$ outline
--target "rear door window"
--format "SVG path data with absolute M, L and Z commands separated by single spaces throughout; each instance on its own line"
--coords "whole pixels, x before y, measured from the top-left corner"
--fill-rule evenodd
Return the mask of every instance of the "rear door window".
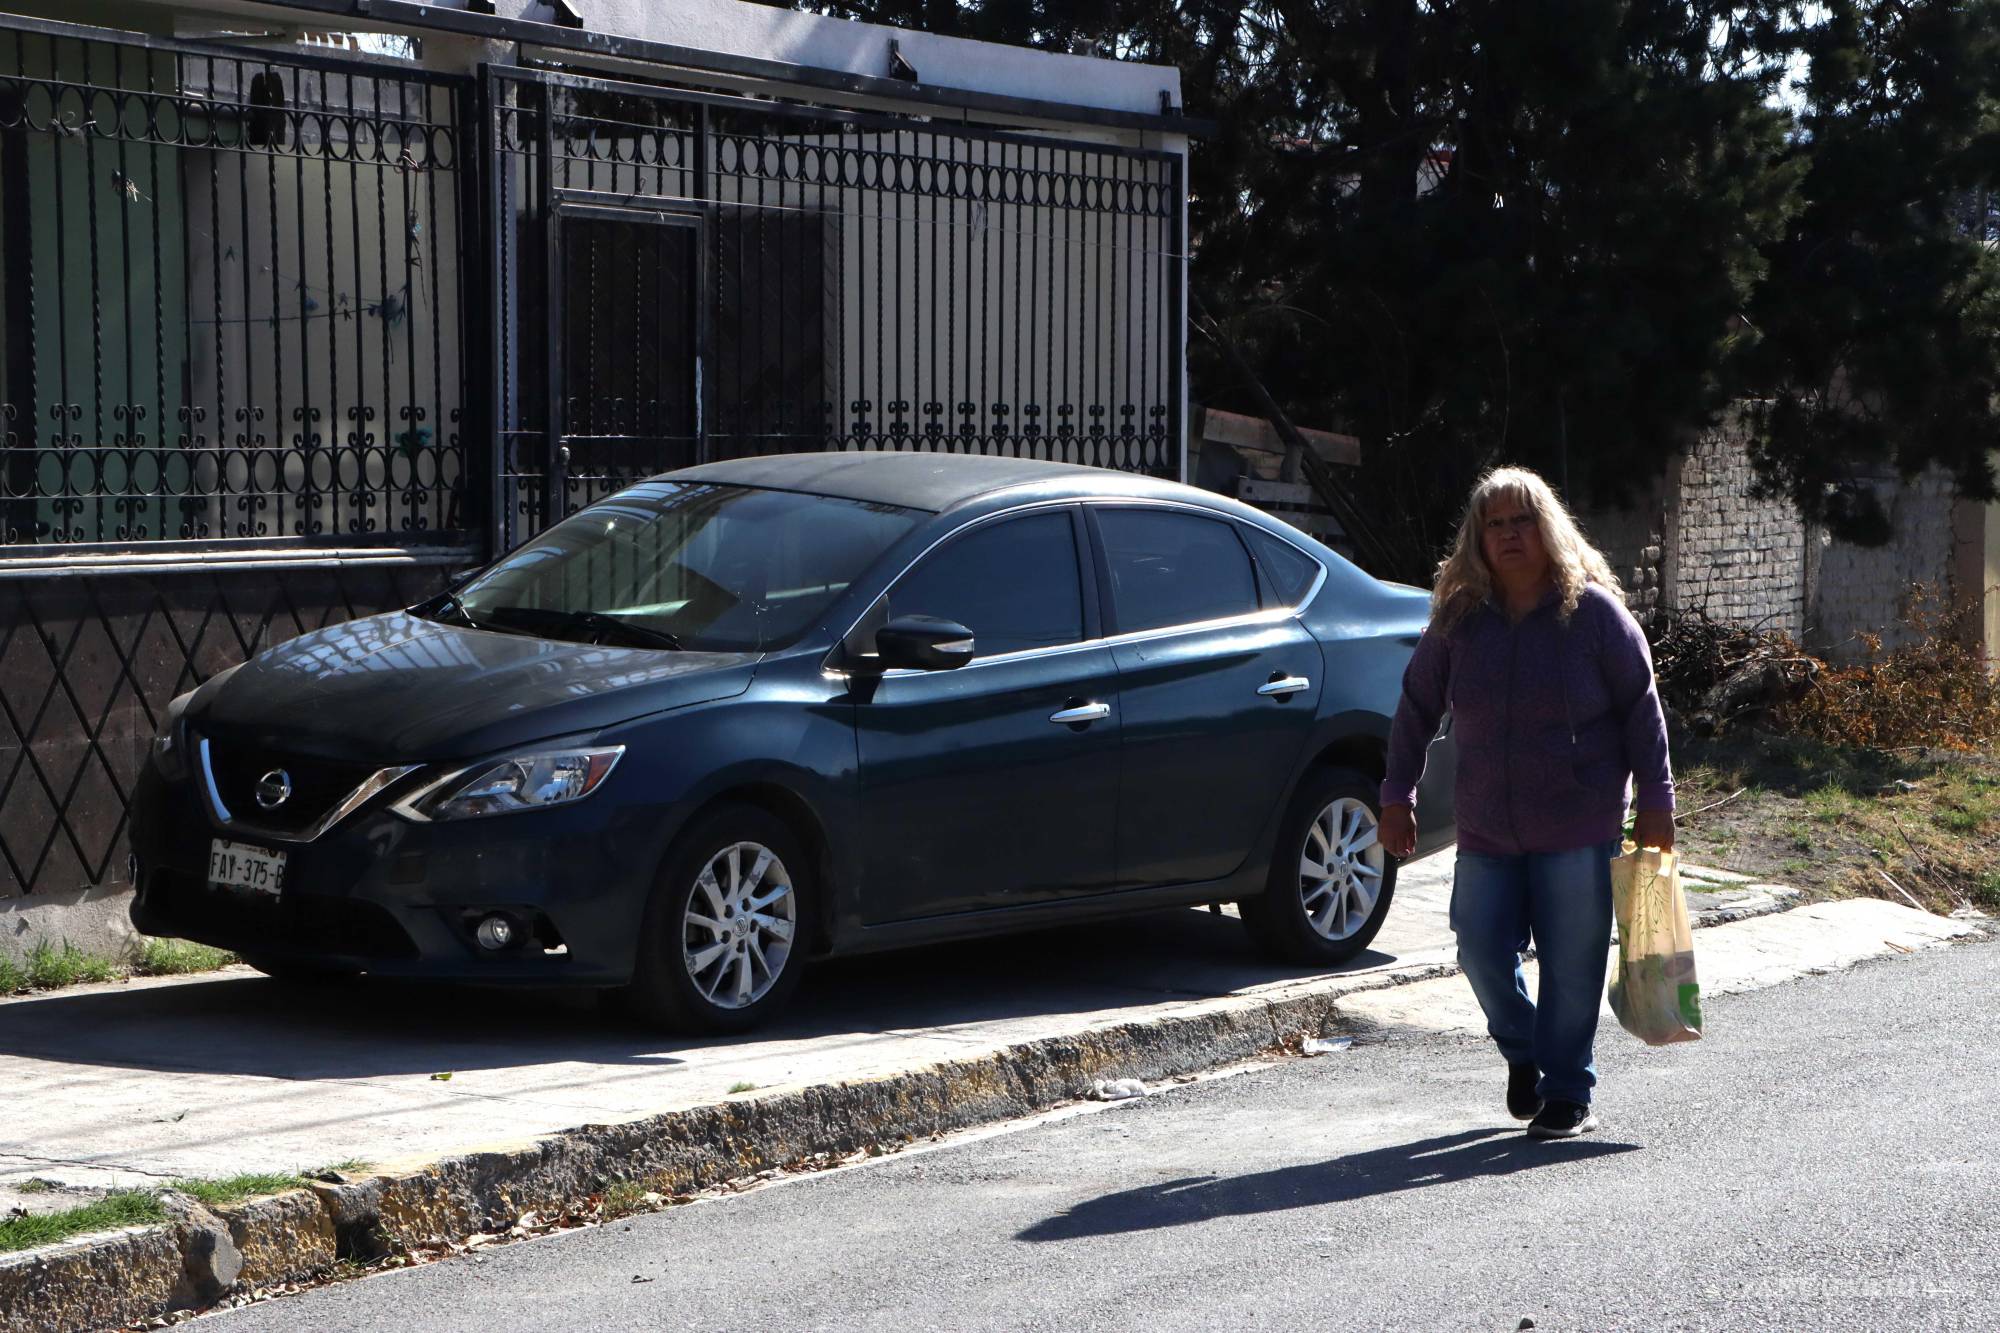
M 987 523 L 931 552 L 893 587 L 889 595 L 889 615 L 930 615 L 963 624 L 973 632 L 976 657 L 1080 642 L 1085 632 L 1079 561 L 1070 510 L 1058 509 Z
M 1128 633 L 1229 618 L 1258 611 L 1260 604 L 1256 575 L 1249 555 L 1230 522 L 1172 510 L 1104 508 L 1096 511 L 1109 574 L 1117 633 Z

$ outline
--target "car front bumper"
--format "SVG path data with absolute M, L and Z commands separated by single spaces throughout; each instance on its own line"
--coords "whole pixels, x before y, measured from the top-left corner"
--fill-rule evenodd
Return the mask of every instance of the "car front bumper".
M 641 918 L 663 843 L 657 819 L 648 826 L 620 807 L 587 800 L 562 808 L 443 823 L 416 823 L 388 811 L 394 787 L 310 842 L 288 844 L 217 824 L 192 781 L 172 780 L 148 763 L 133 795 L 131 832 L 136 886 L 130 918 L 146 934 L 195 940 L 262 960 L 299 962 L 384 975 L 498 984 L 602 986 L 624 984 L 631 976 Z M 215 837 L 286 853 L 283 889 L 275 894 L 215 886 L 208 882 L 209 849 Z M 511 919 L 516 939 L 505 949 L 485 949 L 475 937 L 480 920 L 497 912 Z

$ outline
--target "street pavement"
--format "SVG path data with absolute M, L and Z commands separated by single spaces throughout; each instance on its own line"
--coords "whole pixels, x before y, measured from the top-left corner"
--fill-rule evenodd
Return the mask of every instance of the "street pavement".
M 204 1319 L 215 1331 L 608 1328 L 1112 1329 L 1317 1328 L 1617 1329 L 1994 1328 L 2000 1320 L 2000 1025 L 2000 944 L 1979 942 L 1928 949 L 1707 1002 L 1708 1036 L 1699 1043 L 1649 1050 L 1610 1026 L 1599 1035 L 1601 1132 L 1577 1143 L 1533 1144 L 1499 1110 L 1502 1069 L 1483 1039 L 1461 1031 L 1389 1026 L 1340 1053 L 1202 1081 L 1091 1111 L 1071 1111 L 839 1171 L 361 1280 Z

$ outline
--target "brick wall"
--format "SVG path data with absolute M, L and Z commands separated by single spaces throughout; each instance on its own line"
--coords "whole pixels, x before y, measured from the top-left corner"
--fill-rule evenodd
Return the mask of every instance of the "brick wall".
M 1858 635 L 1872 632 L 1893 648 L 1909 636 L 1899 620 L 1914 584 L 1966 596 L 1959 567 L 1982 569 L 1962 550 L 1975 508 L 1955 501 L 1949 476 L 1934 469 L 1907 483 L 1890 473 L 1870 482 L 1892 521 L 1895 537 L 1882 548 L 1865 548 L 1837 541 L 1802 522 L 1786 499 L 1752 499 L 1754 472 L 1739 428 L 1729 422 L 1701 436 L 1693 448 L 1629 509 L 1588 511 L 1578 517 L 1627 587 L 1628 601 L 1636 613 L 1654 604 L 1705 611 L 1717 620 L 1783 630 L 1835 660 L 1852 660 L 1863 651 Z
M 1682 608 L 1701 609 L 1716 620 L 1769 627 L 1802 637 L 1807 633 L 1809 613 L 1808 531 L 1788 500 L 1752 498 L 1754 471 L 1738 428 L 1731 421 L 1701 436 L 1679 469 L 1678 488 L 1669 505 L 1672 536 L 1668 562 L 1669 603 Z

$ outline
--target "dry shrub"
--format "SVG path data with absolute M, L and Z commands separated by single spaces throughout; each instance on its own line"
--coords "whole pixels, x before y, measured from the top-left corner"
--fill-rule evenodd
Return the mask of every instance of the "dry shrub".
M 1989 664 L 1960 635 L 1970 609 L 1949 610 L 1931 589 L 1915 587 L 1899 619 L 1911 632 L 1905 644 L 1886 651 L 1880 635 L 1862 634 L 1863 660 L 1853 666 L 1833 667 L 1781 632 L 1718 623 L 1699 611 L 1662 611 L 1651 622 L 1656 671 L 1664 703 L 1698 735 L 1717 734 L 1750 723 L 1836 745 L 1883 748 L 1929 746 L 1961 751 L 1978 750 L 2000 736 L 2000 689 Z
M 1981 749 L 2000 735 L 2000 687 L 1988 663 L 1962 636 L 1967 609 L 1949 609 L 1932 590 L 1921 587 L 1914 590 L 1900 619 L 1913 632 L 1909 641 L 1885 652 L 1880 635 L 1862 634 L 1863 660 L 1855 666 L 1826 669 L 1779 709 L 1778 720 L 1786 729 L 1836 744 L 1885 748 L 1928 746 L 1967 752 Z

